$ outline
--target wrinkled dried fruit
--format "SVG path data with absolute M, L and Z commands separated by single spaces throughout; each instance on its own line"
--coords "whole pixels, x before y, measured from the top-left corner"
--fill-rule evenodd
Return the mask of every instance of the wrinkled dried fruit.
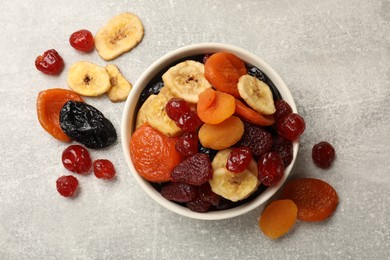
M 230 171 L 235 173 L 239 173 L 244 171 L 249 165 L 252 159 L 251 150 L 247 147 L 241 147 L 237 148 L 233 148 L 227 159 L 226 168 Z
M 293 149 L 292 142 L 286 139 L 281 136 L 277 135 L 276 137 L 275 135 L 273 142 L 273 146 L 272 151 L 276 152 L 282 158 L 285 169 L 286 168 L 289 166 L 293 158 Z
M 175 147 L 178 152 L 184 157 L 182 158 L 187 158 L 191 156 L 196 154 L 198 151 L 198 144 L 199 140 L 198 139 L 198 135 L 195 133 L 184 133 L 183 135 L 179 137 L 176 143 Z
M 62 108 L 60 112 L 60 125 L 62 130 L 71 138 L 89 148 L 98 149 L 106 147 L 114 143 L 117 139 L 116 130 L 110 121 L 98 110 L 92 106 L 82 102 L 68 101 Z
M 302 179 L 298 179 L 288 182 L 282 191 L 281 198 L 293 200 L 298 208 L 298 219 L 304 221 L 321 221 L 329 217 L 335 210 L 338 204 L 339 199 L 337 194 L 333 187 L 327 183 L 321 180 L 312 178 L 304 178 Z
M 60 194 L 61 195 L 65 197 L 69 197 L 73 196 L 78 186 L 78 180 L 73 176 L 69 175 L 67 176 L 62 176 L 57 179 L 56 184 L 57 190 Z
M 115 168 L 111 161 L 104 159 L 98 159 L 100 160 L 95 160 L 93 164 L 94 174 L 97 178 L 104 179 L 110 179 L 114 177 L 116 172 L 115 169 Z
M 274 117 L 276 121 L 277 121 L 283 117 L 288 115 L 291 114 L 292 114 L 292 109 L 288 103 L 286 101 L 282 100 L 275 100 L 274 103 L 276 111 L 275 110 Z
M 215 206 L 219 204 L 220 200 L 221 197 L 212 191 L 209 182 L 207 182 L 198 187 L 199 195 L 200 199 L 206 202 L 208 202 Z
M 195 212 L 197 212 L 201 213 L 206 212 L 210 209 L 211 205 L 212 204 L 206 201 L 203 201 L 200 197 L 196 197 L 195 199 L 191 201 L 186 203 L 186 206 L 191 210 Z
M 312 158 L 314 163 L 319 167 L 325 169 L 329 168 L 335 158 L 335 150 L 333 146 L 329 143 L 324 141 L 321 142 L 313 146 L 312 151 Z
M 175 121 L 179 120 L 180 116 L 190 111 L 190 106 L 184 99 L 178 98 L 172 98 L 167 102 L 165 110 L 170 119 L 171 119 L 174 121 Z
M 295 113 L 287 115 L 281 118 L 277 121 L 277 130 L 278 134 L 291 141 L 298 139 L 305 129 L 305 122 L 303 118 L 299 115 Z
M 161 195 L 166 199 L 173 201 L 180 202 L 187 202 L 191 201 L 197 196 L 198 192 L 196 187 L 183 183 L 174 182 L 170 182 L 168 183 L 162 187 L 161 191 Z
M 240 146 L 245 146 L 249 148 L 254 156 L 260 156 L 265 153 L 271 150 L 272 149 L 273 141 L 271 133 L 268 132 L 261 127 L 245 122 L 244 123 L 244 133 L 241 139 L 238 143 L 237 145 Z
M 280 156 L 275 152 L 269 152 L 261 156 L 258 162 L 258 178 L 261 183 L 266 186 L 273 186 L 277 184 L 282 179 L 284 172 L 284 167 L 283 162 Z
M 140 102 L 143 103 L 147 100 L 149 96 L 154 94 L 158 94 L 163 87 L 164 87 L 164 83 L 160 80 L 160 81 L 153 83 L 148 84 L 148 85 L 141 93 L 140 98 Z
M 292 228 L 296 221 L 297 215 L 297 207 L 292 200 L 276 200 L 267 206 L 262 213 L 259 222 L 259 226 L 263 232 L 268 238 L 272 239 L 276 239 L 282 236 L 288 232 Z
M 196 112 L 192 111 L 189 111 L 180 116 L 177 121 L 175 121 L 178 127 L 179 127 L 185 131 L 190 132 L 195 132 L 203 123 L 199 118 Z
M 64 66 L 64 62 L 62 58 L 58 53 L 56 50 L 52 49 L 44 52 L 43 55 L 39 55 L 36 59 L 35 61 L 35 65 L 37 69 L 45 74 L 54 75 L 59 74 L 62 70 Z
M 85 30 L 80 30 L 73 33 L 71 35 L 69 39 L 70 45 L 74 48 L 80 51 L 85 52 L 89 52 L 93 50 L 94 48 L 94 40 L 91 32 L 87 30 L 83 29 Z
M 70 171 L 73 172 L 81 174 L 86 173 L 88 173 L 92 165 L 92 162 L 89 153 L 87 149 L 80 145 L 71 145 L 64 150 L 62 154 L 62 162 L 65 168 Z
M 205 154 L 198 153 L 186 159 L 174 168 L 171 174 L 171 178 L 173 182 L 181 182 L 186 183 L 192 185 L 196 185 L 198 186 L 203 184 L 210 180 L 212 177 L 213 172 L 211 164 L 209 157 Z

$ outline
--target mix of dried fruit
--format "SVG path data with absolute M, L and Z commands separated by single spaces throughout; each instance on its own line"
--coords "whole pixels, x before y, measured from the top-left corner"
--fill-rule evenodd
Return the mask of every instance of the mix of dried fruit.
M 117 133 L 111 122 L 96 108 L 84 102 L 82 96 L 98 96 L 106 93 L 112 102 L 118 102 L 126 100 L 132 86 L 121 73 L 116 65 L 110 64 L 104 68 L 86 61 L 75 62 L 70 68 L 67 80 L 70 90 L 56 88 L 44 90 L 39 93 L 37 101 L 37 113 L 40 124 L 47 132 L 60 141 L 67 142 L 76 141 L 91 149 L 99 149 L 107 147 L 115 143 L 117 139 Z M 129 13 L 123 13 L 113 18 L 98 32 L 94 38 L 91 32 L 85 29 L 74 32 L 69 38 L 70 45 L 77 50 L 83 52 L 91 52 L 96 47 L 101 57 L 106 60 L 111 60 L 135 47 L 142 39 L 144 31 L 142 23 L 136 15 Z M 72 145 L 65 149 L 62 155 L 62 161 L 65 168 L 70 171 L 79 174 L 86 174 L 90 172 L 92 165 L 95 176 L 102 179 L 112 179 L 116 174 L 114 165 L 107 159 L 99 159 L 92 162 L 89 152 L 86 148 L 80 145 Z M 36 68 L 46 74 L 56 75 L 60 73 L 64 66 L 63 58 L 52 48 L 36 58 L 35 63 Z M 57 181 L 57 190 L 63 197 L 73 197 L 78 186 L 77 177 L 71 176 L 61 176 Z
M 177 62 L 153 79 L 141 94 L 141 101 L 136 120 L 136 128 L 131 138 L 130 151 L 133 163 L 138 173 L 147 180 L 158 184 L 162 196 L 198 212 L 230 208 L 243 203 L 258 195 L 264 187 L 277 185 L 283 176 L 284 170 L 291 162 L 293 157 L 292 142 L 300 137 L 305 128 L 303 118 L 300 122 L 288 104 L 280 99 L 280 95 L 269 79 L 257 68 L 245 63 L 233 53 L 218 52 L 213 54 L 201 55 Z M 207 196 L 199 196 L 203 187 L 209 187 Z M 209 202 L 208 197 L 218 198 Z

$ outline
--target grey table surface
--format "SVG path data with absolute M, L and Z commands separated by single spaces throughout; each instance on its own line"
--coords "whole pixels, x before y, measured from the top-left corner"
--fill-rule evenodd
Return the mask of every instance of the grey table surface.
M 223 1 L 115 1 L 29 1 L 2 1 L 0 20 L 1 27 L 0 54 L 1 93 L 0 134 L 0 259 L 389 259 L 390 251 L 390 40 L 390 1 L 381 0 Z M 191 219 L 174 214 L 152 201 L 137 184 L 126 166 L 120 142 L 103 151 L 91 151 L 92 158 L 109 158 L 117 168 L 117 178 L 113 181 L 102 181 L 91 175 L 78 177 L 81 191 L 75 199 L 66 199 L 58 195 L 54 184 L 58 177 L 69 173 L 62 166 L 60 157 L 67 144 L 57 141 L 45 132 L 38 123 L 35 106 L 38 92 L 52 87 L 67 88 L 66 71 L 73 62 L 87 60 L 103 66 L 107 64 L 95 51 L 89 54 L 82 54 L 74 50 L 68 43 L 69 34 L 84 27 L 94 33 L 113 16 L 126 11 L 136 13 L 144 23 L 145 37 L 138 47 L 113 61 L 131 82 L 135 83 L 143 71 L 159 57 L 179 47 L 193 43 L 210 42 L 229 43 L 246 49 L 267 61 L 283 78 L 295 98 L 299 112 L 306 120 L 307 128 L 301 139 L 300 151 L 291 178 L 308 176 L 325 180 L 335 187 L 340 197 L 340 203 L 335 213 L 329 220 L 319 223 L 298 222 L 290 233 L 277 241 L 270 241 L 260 231 L 257 223 L 262 207 L 236 218 L 218 221 L 204 221 Z M 64 57 L 66 69 L 57 77 L 47 76 L 37 71 L 34 66 L 36 56 L 53 47 Z M 336 148 L 337 158 L 332 168 L 326 171 L 316 168 L 311 161 L 311 147 L 322 139 L 331 142 Z M 112 103 L 104 96 L 85 100 L 105 113 L 119 131 L 124 103 Z

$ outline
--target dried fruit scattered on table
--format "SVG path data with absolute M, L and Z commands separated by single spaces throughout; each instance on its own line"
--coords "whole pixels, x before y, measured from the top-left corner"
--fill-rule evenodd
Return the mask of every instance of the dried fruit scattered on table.
M 191 201 L 197 196 L 198 192 L 196 187 L 188 184 L 175 182 L 169 182 L 162 187 L 161 191 L 161 195 L 165 198 L 172 201 L 181 202 L 187 202 Z
M 247 73 L 245 65 L 243 61 L 232 53 L 222 52 L 218 52 L 211 55 L 207 60 L 205 64 L 204 74 L 206 78 L 217 90 L 230 94 L 237 98 L 241 97 L 240 96 L 237 87 L 237 85 L 239 78 Z
M 278 136 L 275 136 L 273 140 L 273 144 L 272 151 L 276 152 L 282 159 L 283 160 L 284 168 L 287 168 L 290 164 L 292 162 L 293 156 L 293 147 L 292 142 L 288 140 L 281 136 L 277 135 Z
M 235 173 L 239 173 L 245 170 L 249 165 L 252 159 L 251 150 L 247 147 L 239 147 L 237 148 L 233 148 L 229 155 L 227 159 L 226 168 L 230 171 Z
M 175 96 L 183 99 L 191 103 L 197 103 L 199 94 L 206 89 L 211 88 L 210 83 L 205 79 L 204 72 L 204 66 L 202 63 L 191 60 L 187 60 L 168 69 L 162 76 L 163 81 L 165 85 Z
M 91 168 L 92 164 L 92 161 L 90 157 L 89 153 L 87 149 L 80 145 L 71 145 L 64 150 L 62 154 L 62 162 L 65 168 L 70 171 L 79 174 L 88 173 Z
M 147 180 L 153 182 L 166 182 L 171 180 L 171 172 L 175 166 L 179 164 L 181 160 L 181 155 L 176 151 L 175 146 L 177 138 L 168 137 L 164 135 L 150 126 L 146 124 L 138 128 L 137 128 L 131 137 L 130 144 L 130 155 L 135 168 L 139 174 Z
M 116 170 L 115 172 L 115 168 L 111 161 L 104 159 L 98 159 L 93 162 L 94 175 L 98 178 L 101 179 L 111 179 L 115 176 Z
M 217 150 L 221 150 L 229 147 L 235 144 L 239 141 L 242 136 L 244 132 L 244 124 L 237 116 L 232 116 L 218 124 L 203 124 L 198 133 L 200 143 L 205 147 L 210 148 Z
M 114 143 L 117 139 L 116 130 L 110 121 L 98 110 L 94 107 L 85 103 L 72 101 L 67 101 L 60 111 L 60 125 L 62 130 L 71 138 L 89 148 L 98 149 L 107 147 Z
M 92 33 L 87 30 L 83 29 L 75 32 L 70 35 L 69 41 L 70 45 L 77 50 L 84 52 L 89 52 L 93 50 L 94 48 L 94 41 Z
M 291 114 L 292 114 L 292 109 L 289 104 L 285 101 L 281 99 L 279 100 L 275 100 L 274 103 L 276 110 L 274 114 L 274 117 L 277 121 L 283 117 L 288 115 Z
M 260 113 L 264 115 L 272 115 L 275 111 L 273 96 L 272 92 L 269 86 L 265 83 L 256 78 L 249 75 L 242 75 L 239 79 L 237 86 L 240 95 L 251 108 Z
M 122 54 L 127 52 L 134 48 L 142 40 L 144 33 L 144 28 L 142 23 L 138 16 L 132 13 L 122 13 L 110 19 L 107 24 L 100 29 L 97 33 L 95 37 L 95 46 L 100 56 L 105 60 L 110 60 L 114 59 Z
M 84 61 L 80 61 L 73 64 L 70 68 L 68 72 L 67 82 L 70 89 L 81 95 L 86 96 L 97 96 L 101 95 L 105 93 L 109 90 L 111 86 L 109 74 L 105 68 L 101 67 L 90 62 Z
M 64 62 L 62 58 L 58 53 L 56 50 L 52 49 L 44 52 L 43 55 L 39 55 L 36 59 L 35 61 L 35 65 L 37 69 L 45 74 L 54 75 L 55 75 L 59 74 L 62 70 L 64 66 Z
M 73 196 L 78 186 L 78 180 L 73 176 L 69 175 L 67 176 L 62 176 L 57 179 L 56 184 L 57 190 L 60 194 L 61 195 L 65 197 L 69 197 Z
M 277 185 L 282 178 L 284 174 L 284 167 L 283 162 L 280 156 L 275 152 L 267 152 L 261 156 L 258 162 L 258 178 L 263 185 L 268 186 L 273 186 Z
M 259 227 L 268 238 L 272 239 L 276 239 L 282 236 L 288 232 L 292 228 L 296 221 L 297 215 L 297 207 L 292 200 L 275 200 L 266 207 L 262 213 L 259 222 Z
M 186 159 L 176 166 L 172 171 L 171 176 L 171 180 L 174 182 L 180 182 L 198 186 L 203 184 L 209 181 L 213 176 L 213 170 L 211 166 L 211 163 L 208 156 L 204 154 L 198 153 Z
M 198 142 L 199 142 L 197 133 L 190 133 L 188 132 L 183 134 L 183 135 L 179 137 L 175 145 L 176 150 L 184 157 L 182 158 L 187 158 L 191 156 L 196 154 L 198 151 Z
M 321 221 L 329 217 L 334 212 L 337 207 L 339 199 L 337 194 L 333 187 L 327 183 L 321 180 L 312 178 L 304 178 L 290 181 L 285 186 L 280 197 L 283 199 L 290 199 L 298 206 L 298 219 L 304 221 Z
M 61 128 L 59 119 L 60 115 L 60 111 L 62 107 L 67 101 L 71 100 L 83 102 L 83 98 L 74 92 L 69 90 L 57 88 L 53 88 L 42 91 L 38 94 L 37 103 L 37 113 L 38 119 L 42 127 L 49 133 L 58 140 L 66 142 L 70 142 L 71 138 L 65 134 Z
M 256 156 L 260 156 L 265 153 L 271 150 L 272 149 L 273 141 L 272 135 L 261 127 L 245 122 L 244 123 L 244 133 L 241 139 L 237 144 L 239 146 L 244 146 L 249 147 L 252 153 L 252 155 Z
M 117 66 L 113 64 L 108 64 L 105 68 L 108 73 L 110 81 L 111 86 L 107 92 L 108 98 L 109 96 L 110 101 L 115 102 L 120 102 L 126 100 L 132 88 L 132 84 L 125 78 L 119 70 Z
M 305 122 L 303 118 L 299 115 L 295 113 L 294 113 L 283 117 L 277 121 L 277 130 L 278 134 L 291 141 L 298 139 L 305 129 Z
M 335 158 L 335 150 L 333 146 L 329 143 L 325 141 L 323 141 L 313 146 L 312 151 L 312 157 L 313 161 L 317 166 L 321 168 L 326 169 L 330 167 Z

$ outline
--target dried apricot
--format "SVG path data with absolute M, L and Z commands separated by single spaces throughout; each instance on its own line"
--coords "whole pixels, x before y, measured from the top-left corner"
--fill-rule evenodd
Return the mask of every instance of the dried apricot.
M 272 239 L 276 239 L 282 236 L 288 232 L 292 228 L 296 221 L 297 215 L 298 210 L 296 204 L 291 200 L 276 200 L 267 206 L 262 213 L 259 222 L 259 227 L 268 238 Z
M 60 111 L 63 106 L 67 101 L 71 100 L 76 101 L 83 102 L 83 99 L 76 93 L 72 91 L 64 89 L 56 88 L 52 88 L 54 89 L 49 89 L 39 92 L 37 100 L 37 111 L 38 119 L 42 127 L 49 133 L 58 140 L 66 142 L 70 142 L 71 138 L 66 135 L 62 130 L 60 126 Z
M 235 104 L 236 104 L 235 110 L 235 114 L 239 116 L 244 120 L 250 123 L 258 125 L 265 126 L 273 125 L 275 122 L 275 120 L 272 115 L 265 116 L 254 110 L 245 105 L 244 103 L 237 99 L 236 100 Z
M 339 199 L 337 194 L 333 187 L 327 183 L 321 180 L 312 178 L 304 178 L 291 181 L 287 183 L 281 195 L 281 198 L 286 199 L 290 199 L 295 202 L 298 208 L 298 219 L 304 221 L 321 221 L 329 217 L 335 210 L 338 204 Z
M 232 95 L 236 97 L 240 97 L 237 87 L 238 82 L 240 77 L 247 74 L 247 70 L 243 61 L 232 53 L 223 52 L 219 52 L 210 56 L 207 60 L 204 68 L 205 72 L 205 78 L 218 90 Z
M 181 155 L 176 151 L 175 146 L 177 139 L 178 138 L 168 137 L 164 135 L 150 126 L 146 124 L 136 129 L 136 130 L 131 137 L 130 144 L 130 154 L 136 170 L 143 177 L 149 181 L 154 182 L 166 182 L 171 180 L 171 172 L 175 166 L 179 164 L 181 160 Z

